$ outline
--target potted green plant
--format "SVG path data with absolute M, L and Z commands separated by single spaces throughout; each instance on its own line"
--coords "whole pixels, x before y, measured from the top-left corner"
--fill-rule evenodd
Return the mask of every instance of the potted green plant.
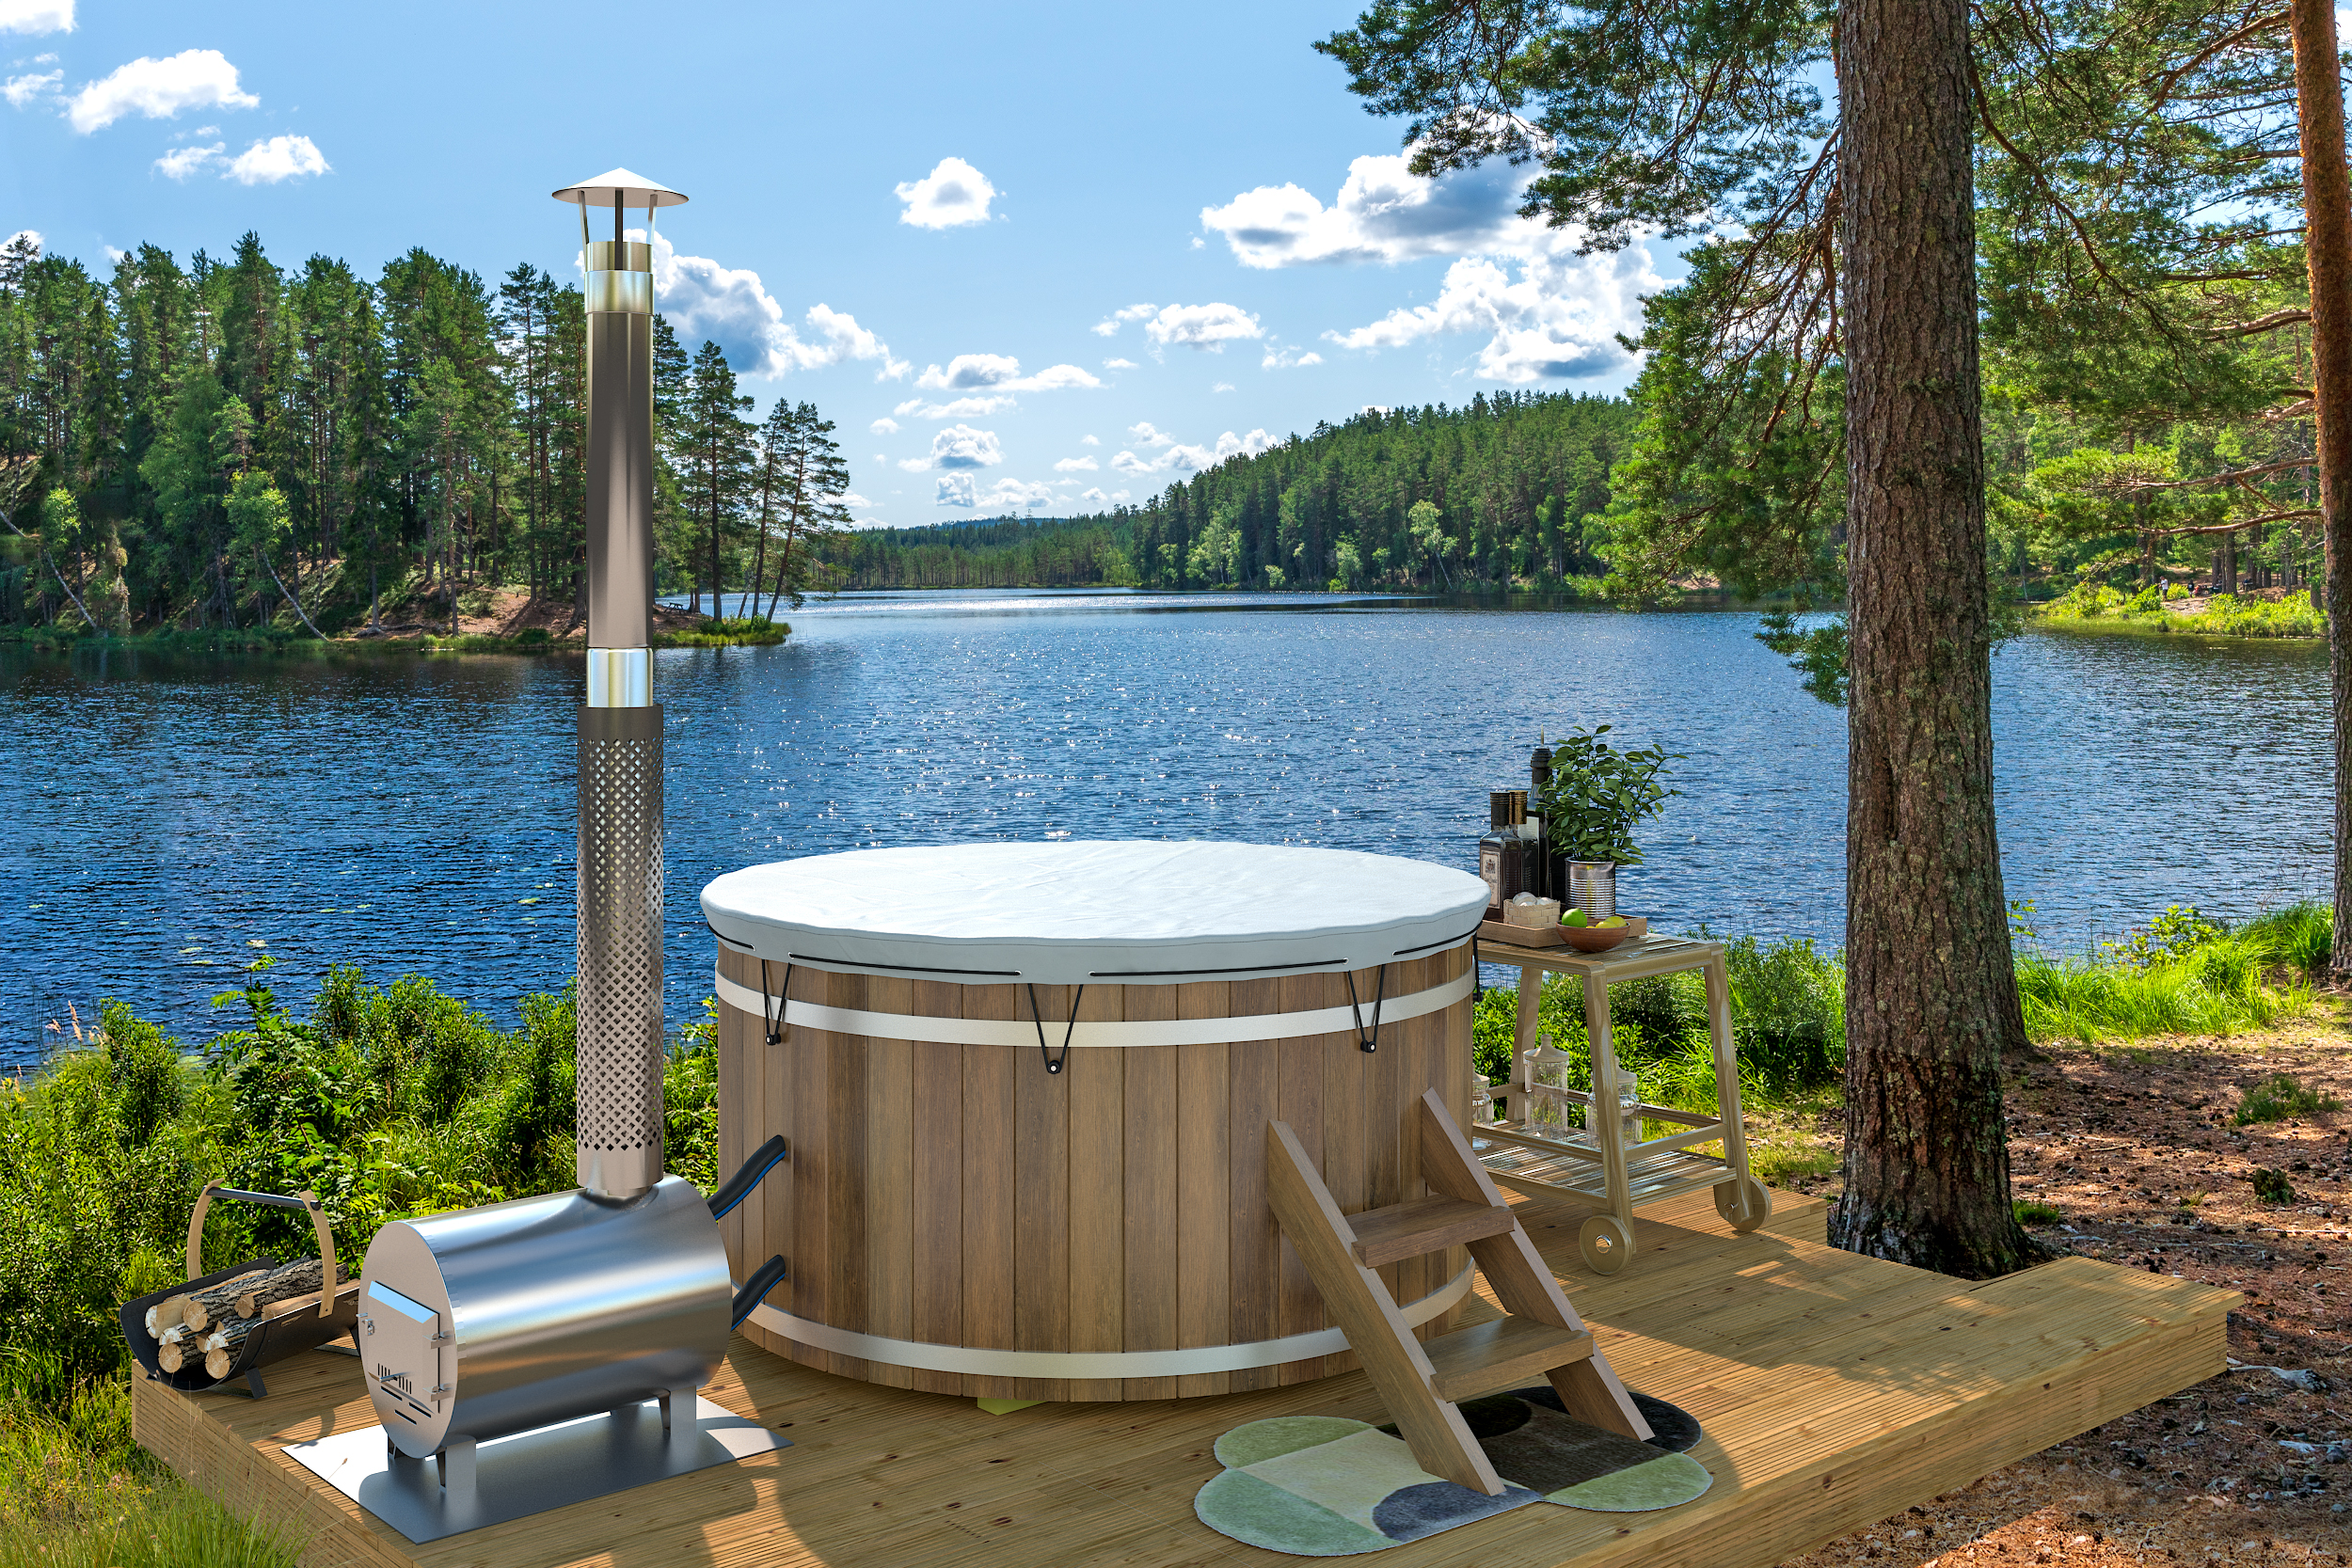
M 1566 901 L 1597 920 L 1614 913 L 1614 879 L 1617 866 L 1641 864 L 1643 855 L 1633 837 L 1634 828 L 1661 812 L 1665 800 L 1680 794 L 1662 782 L 1672 755 L 1656 747 L 1619 751 L 1601 738 L 1613 728 L 1604 724 L 1590 731 L 1575 730 L 1553 747 L 1550 775 L 1535 804 L 1545 829 L 1547 852 L 1553 857 L 1553 885 L 1567 888 Z

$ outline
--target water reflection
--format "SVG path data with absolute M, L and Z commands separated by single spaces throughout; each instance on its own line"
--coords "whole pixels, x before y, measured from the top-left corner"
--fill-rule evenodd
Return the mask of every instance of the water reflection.
M 655 673 L 668 727 L 669 1011 L 681 1019 L 707 990 L 709 953 L 693 897 L 709 876 L 739 864 L 834 848 L 986 837 L 1209 836 L 1325 844 L 1470 863 L 1489 788 L 1520 784 L 1537 735 L 1597 722 L 1680 752 L 1680 788 L 1620 899 L 1665 923 L 1838 939 L 1842 917 L 1843 717 L 1805 697 L 1742 615 L 1502 611 L 1385 599 L 993 594 L 850 596 L 793 614 L 794 639 L 777 648 L 663 651 Z M 0 768 L 9 897 L 0 905 L 0 1006 L 13 1048 L 37 1047 L 43 1021 L 117 995 L 194 1035 L 216 1026 L 209 999 L 265 951 L 289 993 L 306 995 L 328 961 L 429 974 L 502 1016 L 522 991 L 560 985 L 571 967 L 573 739 L 580 658 L 335 654 L 262 659 L 90 653 L 70 660 L 5 651 L 0 674 L 14 741 Z M 2183 898 L 2235 914 L 2325 887 L 2330 821 L 2326 657 L 2315 647 L 2042 635 L 2026 638 L 1995 659 L 1997 785 L 2009 893 L 2034 899 L 2050 941 L 2081 942 Z

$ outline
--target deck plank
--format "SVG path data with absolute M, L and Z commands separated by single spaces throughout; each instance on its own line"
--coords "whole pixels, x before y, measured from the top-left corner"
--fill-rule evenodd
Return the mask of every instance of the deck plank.
M 1542 1198 L 1516 1201 L 1531 1234 L 1628 1384 L 1682 1403 L 1707 1425 L 1697 1455 L 1718 1477 L 1709 1495 L 1682 1509 L 1629 1516 L 1534 1506 L 1382 1554 L 1396 1568 L 1430 1568 L 1469 1559 L 1502 1568 L 1763 1568 L 2220 1371 L 2230 1291 L 2074 1259 L 1979 1286 L 1829 1250 L 1817 1243 L 1820 1205 L 1783 1194 L 1766 1229 L 1733 1237 L 1702 1193 L 1652 1207 L 1637 1221 L 1637 1259 L 1619 1275 L 1596 1277 L 1575 1259 L 1575 1207 Z M 705 1396 L 782 1428 L 796 1446 L 768 1456 L 415 1548 L 286 1459 L 278 1445 L 373 1422 L 349 1359 L 313 1352 L 271 1369 L 268 1400 L 188 1397 L 145 1382 L 134 1386 L 138 1438 L 196 1483 L 237 1508 L 298 1530 L 319 1568 L 535 1568 L 542 1564 L 961 1564 L 976 1568 L 1128 1563 L 1158 1568 L 1284 1560 L 1210 1533 L 1192 1513 L 1192 1496 L 1216 1470 L 1208 1449 L 1219 1433 L 1248 1419 L 1307 1413 L 1385 1418 L 1362 1374 L 1183 1401 L 1049 1405 L 990 1418 L 967 1401 L 835 1378 L 739 1343 Z M 1459 1313 L 1472 1323 L 1494 1312 L 1481 1294 Z

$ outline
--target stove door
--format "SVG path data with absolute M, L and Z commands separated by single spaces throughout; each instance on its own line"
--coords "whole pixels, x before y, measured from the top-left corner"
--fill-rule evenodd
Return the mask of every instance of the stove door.
M 442 1374 L 442 1354 L 449 1341 L 439 1313 L 376 1280 L 370 1281 L 363 1305 L 363 1353 L 372 1381 L 384 1397 L 378 1406 L 420 1427 L 437 1426 L 440 1408 L 449 1391 Z

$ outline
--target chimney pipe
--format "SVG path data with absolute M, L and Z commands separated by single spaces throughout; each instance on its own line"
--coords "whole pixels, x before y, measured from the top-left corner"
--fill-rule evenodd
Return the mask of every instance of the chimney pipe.
M 622 238 L 624 211 L 681 203 L 685 197 L 622 168 L 553 194 L 585 207 L 612 206 L 614 240 L 586 244 L 584 293 L 587 384 L 587 693 L 578 715 L 578 1019 L 576 1080 L 578 1180 L 594 1197 L 628 1199 L 652 1189 L 662 1177 L 662 710 L 650 697 L 654 472 L 652 246 Z

